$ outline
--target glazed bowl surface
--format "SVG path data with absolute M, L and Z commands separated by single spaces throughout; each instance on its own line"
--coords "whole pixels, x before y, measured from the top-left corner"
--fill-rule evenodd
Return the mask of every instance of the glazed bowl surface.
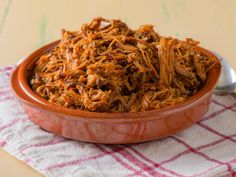
M 29 86 L 29 82 L 35 62 L 39 59 L 39 57 L 48 52 L 57 45 L 60 41 L 55 41 L 37 50 L 20 63 L 11 75 L 11 83 L 12 91 L 22 104 L 24 109 L 34 123 L 40 126 L 41 128 L 53 133 L 68 138 L 88 142 L 108 144 L 122 144 L 143 142 L 162 138 L 176 133 L 191 126 L 203 118 L 204 115 L 208 110 L 212 95 L 221 71 L 221 66 L 218 64 L 211 68 L 208 74 L 208 78 L 204 87 L 191 97 L 182 103 L 169 107 L 151 111 L 128 113 L 105 113 L 91 112 L 66 108 L 47 101 L 42 98 L 33 92 Z M 200 47 L 197 49 L 206 54 L 219 60 L 214 54 L 207 50 Z

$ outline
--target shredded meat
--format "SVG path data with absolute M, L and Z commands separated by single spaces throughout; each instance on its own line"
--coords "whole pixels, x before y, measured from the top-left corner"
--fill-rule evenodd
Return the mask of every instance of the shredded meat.
M 30 83 L 34 92 L 49 101 L 69 108 L 100 112 L 132 112 L 143 111 L 161 108 L 174 105 L 183 101 L 190 97 L 203 87 L 207 77 L 207 73 L 212 66 L 217 62 L 214 59 L 198 51 L 195 47 L 200 43 L 190 39 L 182 41 L 174 38 L 161 36 L 155 32 L 152 25 L 145 25 L 136 30 L 131 30 L 126 24 L 119 20 L 109 20 L 102 18 L 96 18 L 91 23 L 83 25 L 79 31 L 73 32 L 62 30 L 62 35 L 60 43 L 56 47 L 46 54 L 40 57 L 36 63 Z

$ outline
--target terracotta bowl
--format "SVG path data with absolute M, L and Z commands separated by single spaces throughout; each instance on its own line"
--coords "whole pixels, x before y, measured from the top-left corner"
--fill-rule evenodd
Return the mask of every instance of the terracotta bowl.
M 12 74 L 11 81 L 12 90 L 21 103 L 32 121 L 43 129 L 61 136 L 68 138 L 89 142 L 109 144 L 122 144 L 142 142 L 153 140 L 165 137 L 173 134 L 189 127 L 201 119 L 208 110 L 212 94 L 220 74 L 221 69 L 220 64 L 215 65 L 209 72 L 207 81 L 204 87 L 193 96 L 182 103 L 174 106 L 157 110 L 133 113 L 100 113 L 75 110 L 56 105 L 45 100 L 34 93 L 31 89 L 28 83 L 34 64 L 38 58 L 53 48 L 60 41 L 56 41 L 45 46 L 37 50 L 23 61 L 15 70 Z M 210 56 L 216 58 L 216 56 L 210 52 L 200 47 L 197 49 Z

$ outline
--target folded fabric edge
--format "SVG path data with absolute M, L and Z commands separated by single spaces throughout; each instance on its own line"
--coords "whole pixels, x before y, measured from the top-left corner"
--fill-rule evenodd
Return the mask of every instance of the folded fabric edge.
M 5 141 L 4 145 L 1 148 L 7 152 L 9 154 L 28 165 L 35 170 L 46 177 L 56 177 L 48 171 L 45 170 L 39 167 L 35 161 L 34 161 L 26 155 L 21 154 L 18 150 L 13 147 L 15 146 L 13 146 L 6 141 Z

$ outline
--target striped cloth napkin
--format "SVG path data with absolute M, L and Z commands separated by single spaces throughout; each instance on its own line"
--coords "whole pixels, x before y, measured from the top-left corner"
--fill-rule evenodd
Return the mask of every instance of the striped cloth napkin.
M 128 145 L 102 145 L 69 140 L 52 134 L 41 129 L 29 120 L 29 118 L 22 108 L 20 104 L 10 91 L 10 80 L 9 76 L 14 67 L 7 67 L 0 70 L 0 146 L 15 157 L 23 161 L 45 176 L 48 177 L 81 177 L 125 177 L 176 176 L 180 177 L 187 176 L 236 176 L 236 100 L 230 96 L 214 96 L 209 111 L 202 121 L 191 127 L 181 132 L 167 138 L 150 142 Z

